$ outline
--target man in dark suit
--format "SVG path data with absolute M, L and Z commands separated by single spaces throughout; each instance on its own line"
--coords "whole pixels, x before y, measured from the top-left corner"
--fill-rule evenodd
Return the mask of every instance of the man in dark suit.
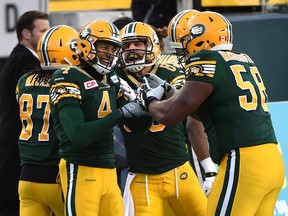
M 20 171 L 20 163 L 18 147 L 18 140 L 21 129 L 21 123 L 19 117 L 19 107 L 15 97 L 15 90 L 18 79 L 25 73 L 35 68 L 40 67 L 40 63 L 37 54 L 37 44 L 39 39 L 46 30 L 50 28 L 48 13 L 36 11 L 29 11 L 20 16 L 17 22 L 16 28 L 18 43 L 14 48 L 0 73 L 0 216 L 15 216 L 19 214 L 18 182 Z

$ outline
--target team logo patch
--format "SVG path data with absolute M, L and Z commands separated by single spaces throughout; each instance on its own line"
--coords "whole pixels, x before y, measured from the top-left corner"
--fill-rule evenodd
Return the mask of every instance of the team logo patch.
M 180 178 L 182 180 L 184 180 L 188 178 L 188 174 L 185 172 L 183 173 L 181 173 Z
M 193 26 L 192 26 L 190 30 L 190 33 L 194 39 L 195 38 L 201 36 L 205 31 L 205 26 L 201 24 L 197 24 Z
M 97 80 L 89 80 L 91 81 L 84 82 L 84 86 L 85 90 L 91 89 L 97 87 L 98 87 L 98 85 L 96 81 Z
M 198 74 L 202 72 L 203 71 L 203 67 L 200 65 L 194 65 L 194 66 L 187 68 L 185 72 L 186 77 L 188 77 L 193 74 Z

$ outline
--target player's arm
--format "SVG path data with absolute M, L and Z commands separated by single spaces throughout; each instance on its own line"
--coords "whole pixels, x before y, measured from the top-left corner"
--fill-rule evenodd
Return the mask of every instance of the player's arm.
M 199 81 L 187 81 L 185 84 L 174 96 L 167 100 L 161 101 L 156 100 L 156 99 L 149 103 L 148 109 L 153 118 L 158 122 L 167 125 L 173 125 L 184 120 L 188 116 L 194 113 L 199 107 L 213 91 L 213 85 L 210 83 Z
M 187 116 L 186 128 L 189 139 L 192 147 L 196 154 L 198 159 L 201 161 L 209 157 L 210 157 L 208 146 L 207 136 L 204 130 L 204 126 L 203 126 L 202 122 L 190 116 L 188 118 Z
M 118 110 L 115 110 L 111 113 L 103 118 L 94 121 L 88 122 L 84 122 L 84 116 L 79 103 L 76 99 L 73 103 L 72 99 L 68 106 L 64 106 L 60 108 L 59 113 L 59 118 L 62 126 L 65 132 L 73 144 L 77 147 L 82 148 L 102 138 L 103 135 L 107 134 L 107 131 L 111 130 L 114 126 L 120 122 L 123 118 L 121 114 Z

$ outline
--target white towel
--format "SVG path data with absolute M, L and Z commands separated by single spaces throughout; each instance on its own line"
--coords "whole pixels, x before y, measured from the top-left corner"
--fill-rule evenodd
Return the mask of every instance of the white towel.
M 134 216 L 134 207 L 132 195 L 130 189 L 130 185 L 132 181 L 136 175 L 135 173 L 129 172 L 127 176 L 126 181 L 123 197 L 124 205 L 124 216 Z

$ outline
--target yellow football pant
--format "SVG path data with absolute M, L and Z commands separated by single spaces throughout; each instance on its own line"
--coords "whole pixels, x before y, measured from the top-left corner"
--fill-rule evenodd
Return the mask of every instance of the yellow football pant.
M 241 215 L 250 216 L 272 216 L 274 213 L 274 207 L 278 196 L 284 181 L 284 163 L 281 155 L 276 145 L 274 144 L 264 144 L 262 145 L 237 149 L 232 151 L 221 160 L 219 167 L 218 174 L 215 180 L 210 194 L 208 200 L 207 216 L 237 216 Z
M 117 182 L 116 168 L 111 169 L 82 166 L 78 166 L 67 162 L 61 158 L 59 166 L 61 182 L 63 192 L 65 200 L 65 211 L 67 216 L 124 216 L 124 206 L 120 189 Z
M 20 180 L 18 189 L 20 201 L 20 215 L 23 216 L 41 215 L 42 216 L 50 216 L 52 212 L 57 216 L 64 216 L 64 202 L 60 185 L 56 183 L 38 183 Z
M 133 199 L 135 214 L 135 216 L 163 216 L 166 208 L 164 203 L 167 201 L 174 212 L 176 216 L 204 216 L 206 212 L 207 199 L 195 174 L 188 161 L 177 168 L 162 174 L 151 175 L 137 174 L 131 183 L 130 188 Z M 174 215 L 172 211 L 168 215 Z

